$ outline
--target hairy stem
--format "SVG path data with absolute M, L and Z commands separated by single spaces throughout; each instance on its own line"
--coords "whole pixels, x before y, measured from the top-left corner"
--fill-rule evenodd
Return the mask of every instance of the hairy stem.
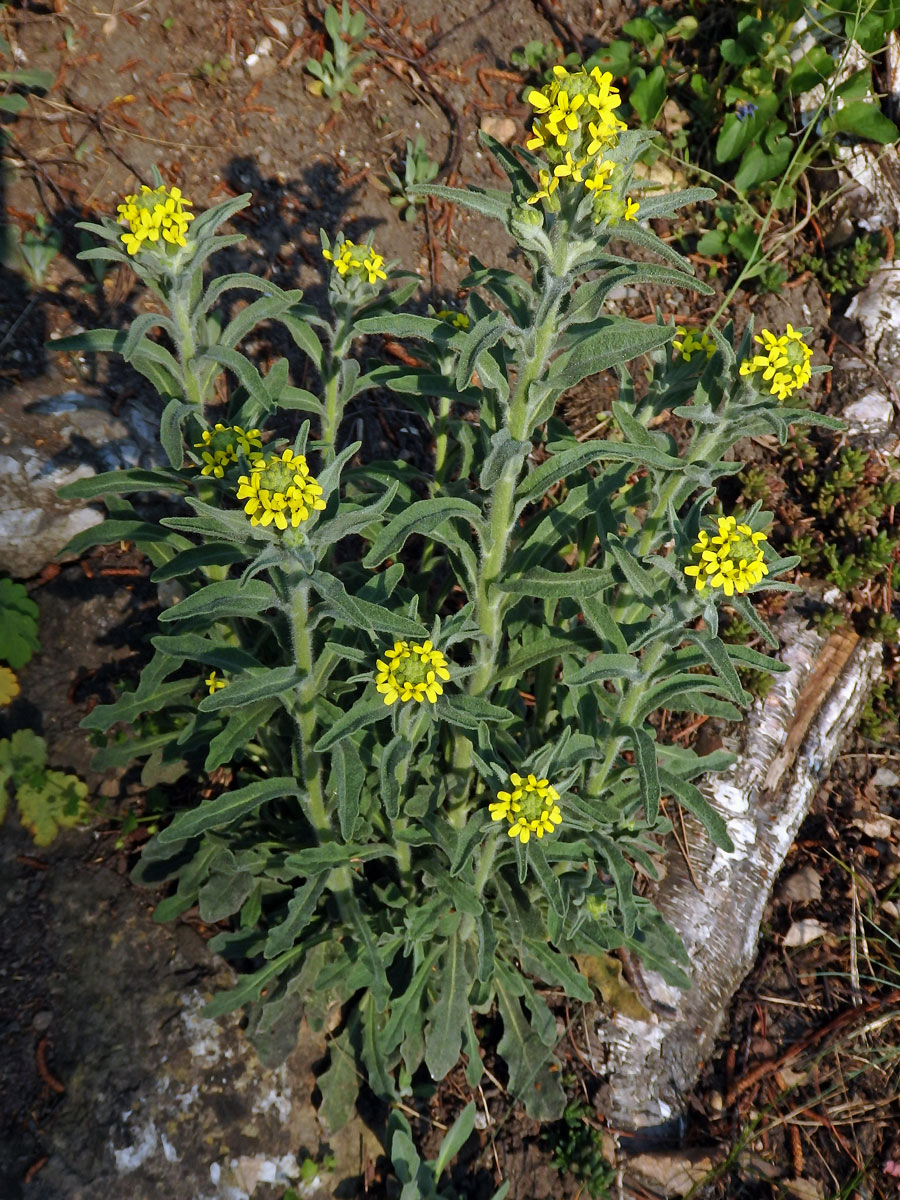
M 631 683 L 622 699 L 616 719 L 616 726 L 621 727 L 632 723 L 640 703 L 647 691 L 654 683 L 653 673 L 667 650 L 667 643 L 660 641 L 647 650 L 641 662 L 643 673 L 641 679 Z M 612 734 L 608 740 L 605 756 L 592 770 L 587 778 L 586 791 L 587 796 L 595 797 L 600 795 L 619 754 L 622 745 L 625 739 L 622 734 Z
M 182 373 L 182 383 L 187 401 L 201 409 L 205 399 L 194 369 L 197 348 L 192 327 L 190 308 L 190 274 L 177 279 L 170 297 L 170 306 L 172 318 L 176 329 L 176 346 Z

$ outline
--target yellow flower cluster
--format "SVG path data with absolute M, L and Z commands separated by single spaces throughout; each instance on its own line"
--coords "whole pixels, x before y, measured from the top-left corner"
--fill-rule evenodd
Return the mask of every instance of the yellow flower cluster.
M 524 778 L 519 773 L 510 773 L 511 791 L 498 791 L 496 802 L 489 805 L 492 820 L 497 821 L 505 819 L 510 823 L 509 836 L 518 838 L 523 843 L 527 843 L 533 833 L 540 839 L 547 833 L 554 833 L 554 827 L 561 824 L 562 816 L 558 805 L 559 795 L 546 778 L 538 779 L 533 773 Z
M 384 659 L 376 661 L 376 691 L 384 696 L 384 703 L 389 706 L 399 701 L 434 702 L 444 692 L 440 681 L 449 681 L 450 677 L 447 661 L 443 653 L 435 649 L 432 642 L 428 640 L 421 644 L 398 639 L 391 650 L 385 652 Z
M 536 114 L 531 137 L 527 144 L 529 149 L 547 149 L 553 145 L 561 150 L 569 148 L 579 151 L 585 141 L 587 156 L 593 155 L 603 148 L 616 144 L 618 132 L 627 126 L 613 114 L 621 104 L 621 97 L 610 72 L 601 72 L 597 66 L 588 74 L 583 66 L 573 74 L 560 64 L 553 68 L 554 79 L 540 90 L 532 89 L 527 98 Z
M 250 462 L 251 474 L 238 477 L 237 499 L 246 501 L 244 508 L 253 526 L 274 524 L 281 531 L 286 530 L 289 522 L 294 529 L 310 517 L 311 513 L 325 508 L 325 502 L 321 499 L 322 489 L 310 472 L 305 457 L 286 448 L 281 455 L 273 454 L 267 458 L 257 457 Z
M 616 165 L 603 157 L 604 151 L 617 145 L 619 132 L 627 127 L 614 113 L 621 103 L 620 92 L 612 85 L 613 75 L 596 67 L 589 73 L 582 67 L 574 73 L 559 65 L 554 68 L 554 80 L 540 89 L 532 89 L 527 97 L 535 112 L 531 138 L 526 143 L 529 150 L 542 150 L 547 159 L 547 168 L 539 170 L 539 188 L 527 201 L 532 204 L 551 197 L 563 181 L 584 185 L 595 197 L 595 221 L 604 218 L 636 220 L 639 204 L 630 198 L 606 197 L 602 194 L 611 191 L 609 179 Z
M 193 204 L 183 196 L 179 188 L 174 187 L 169 191 L 163 186 L 152 189 L 143 184 L 140 194 L 127 195 L 123 203 L 117 206 L 120 222 L 128 225 L 129 229 L 120 236 L 130 256 L 137 254 L 147 242 L 153 244 L 158 243 L 161 237 L 168 245 L 186 247 L 186 234 L 189 222 L 194 219 L 194 214 L 184 210 Z
M 201 474 L 214 476 L 221 479 L 227 467 L 238 462 L 238 450 L 249 458 L 253 450 L 260 450 L 262 446 L 259 428 L 245 431 L 241 426 L 226 426 L 218 422 L 212 431 L 204 430 L 201 434 L 201 441 L 194 444 L 195 448 L 200 449 L 202 462 Z
M 812 373 L 811 364 L 812 350 L 805 344 L 801 333 L 788 324 L 784 335 L 777 337 L 770 331 L 765 329 L 753 339 L 762 346 L 765 353 L 755 355 L 741 364 L 739 373 L 743 376 L 761 374 L 764 382 L 770 385 L 768 391 L 782 401 L 809 382 Z
M 694 330 L 679 326 L 676 331 L 678 336 L 672 343 L 673 347 L 685 361 L 689 362 L 694 354 L 703 353 L 708 360 L 715 354 L 716 346 L 712 337 L 704 331 L 698 335 Z
M 721 588 L 728 598 L 736 592 L 742 594 L 759 583 L 764 575 L 768 574 L 762 544 L 767 540 L 765 534 L 753 531 L 748 524 L 738 524 L 734 516 L 718 518 L 718 535 L 711 537 L 704 531 L 700 531 L 697 542 L 692 546 L 692 554 L 699 556 L 699 561 L 683 568 L 685 575 L 695 578 L 696 591 L 702 591 L 708 583 L 712 588 Z
M 348 275 L 366 278 L 369 284 L 374 285 L 380 280 L 386 280 L 387 276 L 384 270 L 384 258 L 375 252 L 371 244 L 357 244 L 347 239 L 335 246 L 333 251 L 323 247 L 323 258 L 333 263 L 335 269 L 342 278 Z

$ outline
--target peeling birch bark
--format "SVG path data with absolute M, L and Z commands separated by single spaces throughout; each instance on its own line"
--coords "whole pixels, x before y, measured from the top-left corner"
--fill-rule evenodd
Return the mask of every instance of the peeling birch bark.
M 731 770 L 709 777 L 702 790 L 725 818 L 736 851 L 730 855 L 713 846 L 694 821 L 687 825 L 694 881 L 674 842 L 665 859 L 666 873 L 651 897 L 684 942 L 692 962 L 693 987 L 682 993 L 633 958 L 629 965 L 637 993 L 652 1015 L 648 1022 L 614 1014 L 602 1020 L 597 1032 L 606 1050 L 606 1061 L 596 1065 L 609 1078 L 600 1102 L 612 1128 L 662 1136 L 675 1135 L 704 1060 L 711 1052 L 734 993 L 754 962 L 763 912 L 775 880 L 818 787 L 836 759 L 843 734 L 853 727 L 872 686 L 881 674 L 882 647 L 844 632 L 824 640 L 792 613 L 778 629 L 789 671 L 777 677 L 765 700 L 757 702 L 730 749 L 739 755 Z

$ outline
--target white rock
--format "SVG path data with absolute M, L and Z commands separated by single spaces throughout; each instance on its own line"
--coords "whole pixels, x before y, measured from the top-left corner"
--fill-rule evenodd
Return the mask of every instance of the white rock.
M 890 433 L 894 415 L 893 404 L 875 391 L 867 393 L 844 409 L 843 418 L 847 421 L 850 434 L 864 434 L 882 437 Z

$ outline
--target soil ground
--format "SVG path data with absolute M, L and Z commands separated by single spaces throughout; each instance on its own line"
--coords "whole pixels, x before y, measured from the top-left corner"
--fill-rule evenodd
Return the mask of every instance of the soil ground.
M 99 278 L 74 258 L 82 244 L 73 221 L 107 213 L 156 168 L 200 207 L 247 190 L 254 198 L 235 226 L 249 239 L 230 263 L 321 298 L 319 228 L 357 238 L 373 229 L 381 252 L 424 277 L 423 302 L 452 302 L 472 252 L 485 262 L 502 263 L 510 251 L 505 235 L 475 215 L 433 204 L 412 225 L 401 221 L 378 177 L 420 133 L 448 181 L 495 184 L 490 160 L 477 146 L 478 127 L 517 137 L 529 108 L 520 99 L 525 76 L 510 68 L 510 53 L 531 39 L 605 42 L 640 4 L 463 0 L 354 3 L 368 14 L 374 57 L 361 76 L 362 95 L 335 114 L 308 91 L 303 62 L 325 44 L 315 4 L 211 0 L 110 3 L 101 13 L 73 0 L 4 6 L 0 26 L 20 65 L 51 70 L 56 83 L 9 127 L 0 215 L 20 233 L 33 229 L 39 211 L 63 233 L 63 249 L 40 288 L 30 288 L 19 271 L 0 265 L 0 392 L 42 379 L 49 365 L 73 385 L 94 382 L 119 404 L 145 392 L 145 382 L 119 365 L 53 354 L 46 343 L 83 327 L 128 324 L 148 301 L 125 268 Z M 700 1084 L 685 1139 L 718 1163 L 699 1194 L 722 1197 L 851 1195 L 858 1176 L 873 1199 L 897 1193 L 889 1165 L 897 1160 L 899 925 L 896 905 L 900 762 L 893 743 L 854 740 L 817 798 L 785 872 L 805 880 L 773 898 L 760 960 L 735 1000 L 730 1027 Z M 114 1125 L 114 1103 L 148 1067 L 139 1030 L 115 1023 L 122 1053 L 104 1050 L 104 1022 L 84 1015 L 97 1001 L 86 981 L 101 970 L 110 993 L 148 992 L 189 934 L 151 923 L 151 901 L 128 884 L 126 871 L 139 847 L 139 832 L 117 849 L 116 821 L 101 819 L 93 836 L 70 835 L 39 855 L 8 822 L 3 836 L 0 1003 L 11 1015 L 0 1043 L 0 1192 L 74 1200 L 78 1173 L 40 1177 L 59 1145 L 75 1146 L 79 1124 L 99 1157 Z M 145 802 L 140 781 L 92 776 L 80 718 L 134 670 L 155 605 L 142 560 L 110 552 L 34 577 L 28 587 L 41 608 L 42 653 L 22 674 L 23 693 L 0 729 L 30 726 L 46 736 L 54 766 L 81 774 L 113 813 Z M 462 1156 L 453 1180 L 462 1195 L 480 1198 L 505 1177 L 514 1200 L 586 1195 L 578 1180 L 550 1167 L 552 1146 L 493 1083 L 478 1099 L 488 1129 Z M 739 293 L 731 310 L 739 329 L 753 311 L 764 325 L 812 325 L 818 362 L 833 345 L 831 305 L 808 277 L 774 298 Z M 385 402 L 358 412 L 367 446 L 388 443 L 396 456 L 421 454 L 414 418 Z M 453 1075 L 421 1109 L 416 1131 L 428 1149 L 470 1096 Z M 385 1195 L 384 1164 L 373 1158 L 337 1165 L 334 1195 Z M 129 930 L 141 954 L 74 962 L 71 953 L 89 924 L 91 946 Z M 572 1098 L 590 1101 L 596 1087 L 574 1024 L 561 1051 L 572 1072 Z M 692 298 L 648 295 L 631 299 L 631 315 L 648 316 L 659 301 L 667 312 L 700 321 L 712 311 Z M 609 402 L 600 384 L 568 398 L 564 415 L 583 432 Z M 66 1086 L 91 1051 L 105 1062 L 89 1089 Z M 791 948 L 789 931 L 803 921 L 819 921 L 825 935 Z M 786 542 L 805 513 L 787 503 L 777 513 Z M 779 479 L 785 467 L 765 445 L 748 451 Z M 267 331 L 254 349 L 263 364 L 280 349 Z

